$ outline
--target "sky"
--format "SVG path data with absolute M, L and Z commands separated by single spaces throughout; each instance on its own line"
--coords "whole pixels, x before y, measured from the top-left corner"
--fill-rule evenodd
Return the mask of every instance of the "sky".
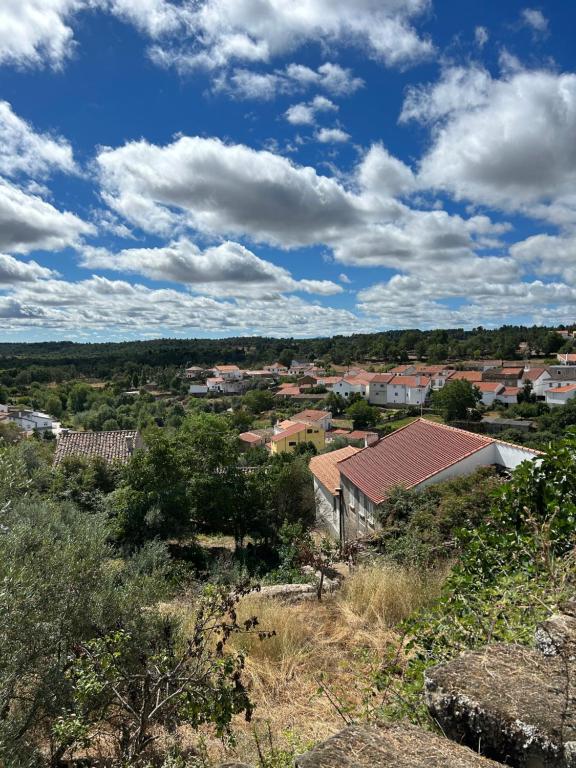
M 306 337 L 407 328 L 463 327 L 573 323 L 576 291 L 576 3 L 555 1 L 533 6 L 512 0 L 161 0 L 0 0 L 0 341 L 72 340 L 77 341 L 251 335 Z

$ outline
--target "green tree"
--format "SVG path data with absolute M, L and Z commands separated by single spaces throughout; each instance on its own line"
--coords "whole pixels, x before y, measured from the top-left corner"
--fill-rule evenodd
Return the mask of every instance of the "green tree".
M 245 393 L 242 399 L 242 406 L 253 414 L 258 414 L 271 409 L 274 405 L 274 394 L 268 390 L 253 389 Z
M 346 410 L 346 414 L 353 422 L 354 429 L 363 429 L 369 427 L 376 427 L 382 418 L 380 410 L 376 406 L 371 406 L 362 398 L 351 404 Z
M 66 747 L 54 737 L 54 726 L 72 705 L 71 685 L 67 675 L 71 659 L 82 644 L 119 628 L 141 638 L 153 614 L 151 609 L 165 592 L 166 552 L 154 543 L 125 563 L 111 561 L 117 556 L 108 543 L 109 532 L 102 515 L 87 515 L 70 505 L 55 505 L 32 499 L 14 504 L 3 512 L 0 542 L 0 577 L 3 587 L 0 593 L 0 762 L 5 766 L 58 765 Z M 40 747 L 50 753 L 47 761 L 41 756 Z
M 327 396 L 324 402 L 326 409 L 332 412 L 333 416 L 338 416 L 343 413 L 347 406 L 347 402 L 345 398 L 337 393 L 331 391 Z
M 456 380 L 446 384 L 443 388 L 433 393 L 432 398 L 433 404 L 443 412 L 444 418 L 448 421 L 469 419 L 472 411 L 476 409 L 481 398 L 481 395 L 477 387 L 467 380 Z

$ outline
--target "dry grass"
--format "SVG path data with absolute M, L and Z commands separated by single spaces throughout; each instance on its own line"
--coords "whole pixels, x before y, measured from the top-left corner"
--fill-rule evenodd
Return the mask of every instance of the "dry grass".
M 237 742 L 235 748 L 225 750 L 219 742 L 208 740 L 209 752 L 219 759 L 240 759 L 255 763 L 254 726 L 261 731 L 269 726 L 279 748 L 296 734 L 302 745 L 326 738 L 344 726 L 342 717 L 321 688 L 325 686 L 329 693 L 351 711 L 358 711 L 370 687 L 371 676 L 377 669 L 391 643 L 396 645 L 402 641 L 396 629 L 399 622 L 437 596 L 443 574 L 422 575 L 414 571 L 386 565 L 362 568 L 347 579 L 342 590 L 320 602 L 313 601 L 291 604 L 255 595 L 244 598 L 239 607 L 239 620 L 257 615 L 262 630 L 277 632 L 273 638 L 260 640 L 256 634 L 237 635 L 232 640 L 235 649 L 246 653 L 246 676 L 256 708 L 254 724 L 236 723 Z

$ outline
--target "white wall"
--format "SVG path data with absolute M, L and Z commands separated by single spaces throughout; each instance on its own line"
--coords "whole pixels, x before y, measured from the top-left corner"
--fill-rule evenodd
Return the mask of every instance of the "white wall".
M 316 506 L 317 519 L 324 524 L 333 536 L 339 539 L 340 533 L 340 525 L 337 498 L 314 476 L 314 487 Z

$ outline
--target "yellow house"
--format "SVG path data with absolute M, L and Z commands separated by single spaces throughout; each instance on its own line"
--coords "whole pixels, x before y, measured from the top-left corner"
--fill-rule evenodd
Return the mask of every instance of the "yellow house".
M 318 424 L 308 423 L 294 423 L 273 436 L 271 439 L 271 454 L 277 454 L 287 452 L 292 452 L 297 445 L 301 443 L 313 443 L 317 450 L 322 450 L 325 446 L 325 431 Z

